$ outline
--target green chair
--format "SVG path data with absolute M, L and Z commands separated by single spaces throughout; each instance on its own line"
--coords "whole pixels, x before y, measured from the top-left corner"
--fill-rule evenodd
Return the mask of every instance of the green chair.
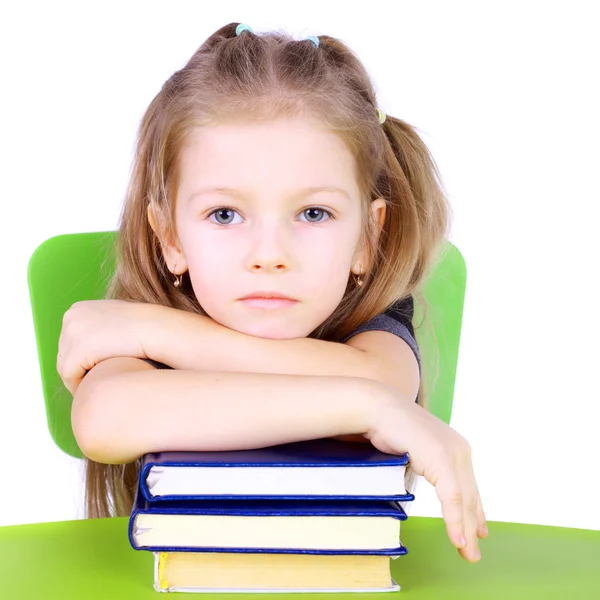
M 56 370 L 58 343 L 64 314 L 71 305 L 82 300 L 100 299 L 104 297 L 115 268 L 115 247 L 116 231 L 61 235 L 51 238 L 41 244 L 34 252 L 29 262 L 28 279 L 32 310 L 49 431 L 56 444 L 67 454 L 79 458 L 83 457 L 72 432 L 70 416 L 72 401 L 72 396 L 64 386 Z
M 490 538 L 481 541 L 483 560 L 475 566 L 461 560 L 447 538 L 445 526 L 440 518 L 412 517 L 403 525 L 402 541 L 409 549 L 408 555 L 391 562 L 392 575 L 402 585 L 399 600 L 551 600 L 600 598 L 600 531 L 495 522 L 488 522 Z M 4 600 L 37 600 L 41 598 L 56 600 L 154 600 L 152 553 L 132 550 L 127 537 L 127 517 L 0 527 L 0 597 Z M 57 236 L 42 244 L 32 256 L 29 267 L 29 284 L 49 427 L 53 438 L 59 447 L 72 456 L 81 456 L 70 427 L 71 397 L 63 387 L 54 367 L 63 313 L 76 301 L 103 297 L 114 268 L 114 232 Z M 450 418 L 465 286 L 465 263 L 456 248 L 449 243 L 424 289 L 425 307 L 417 303 L 414 321 L 423 361 L 423 372 L 432 412 L 447 422 Z M 317 596 L 325 600 L 381 600 L 381 594 L 328 594 Z M 241 600 L 240 594 L 226 595 L 218 593 L 214 600 Z M 247 600 L 274 599 L 273 595 L 250 594 Z M 276 594 L 280 600 L 298 600 L 298 594 Z
M 96 232 L 55 236 L 42 243 L 34 252 L 29 263 L 28 278 L 33 316 L 49 430 L 56 444 L 65 452 L 76 457 L 83 457 L 71 430 L 70 414 L 72 399 L 70 394 L 64 387 L 56 370 L 56 356 L 63 315 L 70 306 L 77 301 L 104 298 L 115 266 L 114 244 L 116 236 L 115 232 Z M 465 263 L 460 253 L 451 243 L 447 243 L 442 256 L 424 288 L 425 308 L 415 301 L 415 332 L 422 356 L 424 380 L 430 401 L 430 410 L 448 424 L 451 414 L 466 278 Z

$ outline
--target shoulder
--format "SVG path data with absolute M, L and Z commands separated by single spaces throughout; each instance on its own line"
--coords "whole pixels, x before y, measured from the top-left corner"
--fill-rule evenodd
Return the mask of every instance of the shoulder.
M 412 324 L 412 319 L 414 310 L 412 296 L 398 301 L 381 314 L 377 315 L 353 331 L 341 341 L 347 345 L 367 353 L 379 366 L 381 377 L 400 391 L 415 396 L 418 402 L 418 390 L 421 374 L 421 359 Z
M 412 295 L 397 301 L 388 308 L 383 314 L 404 325 L 409 331 L 414 338 L 414 330 L 412 322 L 414 315 L 414 303 Z
M 377 315 L 353 331 L 341 341 L 350 345 L 357 345 L 357 339 L 366 339 L 363 334 L 370 332 L 384 332 L 390 335 L 385 338 L 391 341 L 394 337 L 398 338 L 408 346 L 414 354 L 420 369 L 420 356 L 419 351 L 415 337 L 412 321 L 414 314 L 414 305 L 412 296 L 397 301 L 381 314 Z

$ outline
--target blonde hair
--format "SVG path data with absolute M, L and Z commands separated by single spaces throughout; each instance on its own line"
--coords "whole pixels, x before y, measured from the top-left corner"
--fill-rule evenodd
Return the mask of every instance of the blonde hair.
M 309 337 L 338 342 L 363 323 L 410 295 L 420 299 L 419 289 L 447 236 L 449 210 L 433 158 L 413 127 L 389 114 L 383 125 L 379 121 L 374 87 L 363 65 L 346 45 L 332 37 L 320 36 L 318 48 L 311 40 L 295 40 L 283 32 L 256 33 L 245 31 L 236 36 L 237 23 L 231 23 L 211 35 L 182 69 L 174 73 L 151 102 L 140 125 L 132 171 L 120 223 L 117 245 L 117 268 L 107 296 L 146 303 L 154 303 L 204 314 L 185 275 L 181 287 L 173 287 L 173 277 L 164 261 L 159 240 L 151 228 L 147 216 L 148 204 L 163 218 L 165 236 L 175 240 L 174 201 L 178 184 L 178 156 L 191 130 L 206 124 L 239 118 L 260 120 L 308 115 L 319 120 L 344 141 L 356 160 L 358 182 L 364 199 L 363 238 L 371 256 L 371 268 L 358 288 L 349 276 L 346 293 L 336 310 Z M 104 465 L 87 460 L 86 503 L 88 517 L 122 516 L 131 513 L 140 461 L 124 465 Z M 377 243 L 368 216 L 368 203 L 381 196 L 387 203 L 385 223 Z M 426 392 L 421 384 L 419 403 L 426 405 Z

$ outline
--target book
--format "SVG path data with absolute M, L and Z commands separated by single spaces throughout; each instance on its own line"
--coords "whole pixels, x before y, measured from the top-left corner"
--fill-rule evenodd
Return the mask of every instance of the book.
M 408 517 L 398 503 L 388 501 L 238 500 L 217 501 L 201 500 L 162 502 L 147 502 L 139 492 L 129 522 L 129 539 L 135 549 L 159 551 L 225 552 L 343 554 L 379 554 L 395 556 L 407 553 L 400 541 L 400 522 Z
M 155 552 L 154 557 L 154 590 L 161 592 L 240 592 L 244 593 L 285 592 L 370 592 L 397 591 L 401 588 L 391 577 L 389 557 L 373 555 L 366 556 L 346 555 L 202 553 L 190 552 Z
M 336 499 L 412 501 L 415 497 L 405 490 L 404 477 L 409 455 L 392 455 L 381 452 L 370 444 L 326 439 L 320 439 L 249 450 L 208 452 L 164 452 L 144 455 L 140 477 L 140 490 L 145 499 L 151 501 L 165 501 L 191 499 L 251 499 Z

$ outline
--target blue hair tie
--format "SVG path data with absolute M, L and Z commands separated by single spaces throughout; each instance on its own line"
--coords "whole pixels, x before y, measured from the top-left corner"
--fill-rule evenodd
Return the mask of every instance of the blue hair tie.
M 310 36 L 304 39 L 309 40 L 314 44 L 315 48 L 318 48 L 319 46 L 319 38 L 316 36 Z
M 253 34 L 253 32 L 252 28 L 248 25 L 240 23 L 236 28 L 236 36 L 238 36 L 244 31 L 248 31 Z

